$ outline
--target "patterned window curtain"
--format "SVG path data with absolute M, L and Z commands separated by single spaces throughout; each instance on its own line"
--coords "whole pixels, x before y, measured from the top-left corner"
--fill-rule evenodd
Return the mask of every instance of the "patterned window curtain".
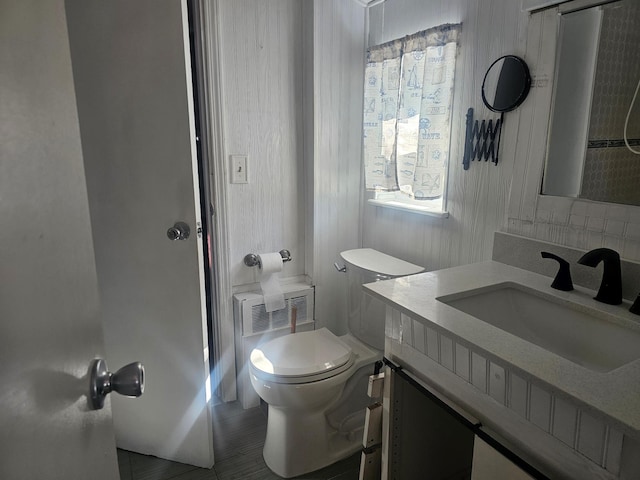
M 448 24 L 437 27 L 369 49 L 365 74 L 363 125 L 363 150 L 366 189 L 390 191 L 399 190 L 414 199 L 429 199 L 441 197 L 444 191 L 450 140 L 450 126 L 457 44 L 462 24 Z

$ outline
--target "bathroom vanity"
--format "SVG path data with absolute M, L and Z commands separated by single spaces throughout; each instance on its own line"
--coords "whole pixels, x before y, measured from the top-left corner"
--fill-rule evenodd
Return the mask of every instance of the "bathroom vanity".
M 444 422 L 443 433 L 458 427 L 446 427 L 447 415 L 464 427 L 455 443 L 462 446 L 455 478 L 493 478 L 640 479 L 640 317 L 627 312 L 628 305 L 611 306 L 592 300 L 595 292 L 579 287 L 569 293 L 550 288 L 551 278 L 497 262 L 490 261 L 364 285 L 367 291 L 387 304 L 385 352 L 390 380 L 385 383 L 383 462 L 383 478 L 402 478 L 397 462 L 401 457 L 403 468 L 429 473 L 430 445 L 438 445 L 438 436 L 430 438 L 430 430 L 437 432 L 438 424 Z

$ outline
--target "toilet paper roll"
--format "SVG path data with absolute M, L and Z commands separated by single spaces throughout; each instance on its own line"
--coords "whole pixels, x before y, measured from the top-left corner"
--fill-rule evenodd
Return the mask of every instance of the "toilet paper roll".
M 280 285 L 278 272 L 282 271 L 283 265 L 283 261 L 281 256 L 278 252 L 259 254 L 261 269 L 260 282 L 265 304 L 265 308 L 267 312 L 271 312 L 282 309 L 286 307 L 284 296 Z

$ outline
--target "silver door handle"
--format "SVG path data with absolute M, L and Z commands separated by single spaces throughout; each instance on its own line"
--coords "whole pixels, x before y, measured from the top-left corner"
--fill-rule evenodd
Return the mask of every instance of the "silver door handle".
M 98 410 L 103 408 L 106 395 L 113 391 L 125 396 L 134 397 L 140 397 L 144 391 L 144 366 L 139 362 L 134 362 L 123 367 L 115 373 L 108 372 L 106 362 L 102 359 L 98 358 L 93 361 L 91 366 L 90 381 L 90 389 L 89 402 L 92 409 Z
M 186 223 L 182 222 L 176 222 L 173 227 L 169 228 L 167 232 L 167 236 L 170 240 L 174 241 L 179 240 L 185 240 L 189 238 L 190 232 L 190 228 Z

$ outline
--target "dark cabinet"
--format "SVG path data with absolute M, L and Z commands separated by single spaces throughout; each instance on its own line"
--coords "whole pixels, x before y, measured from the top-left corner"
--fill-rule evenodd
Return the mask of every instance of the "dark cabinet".
M 392 363 L 387 361 L 392 370 L 386 381 L 390 381 L 388 454 L 388 478 L 392 480 L 522 480 L 547 478 L 485 432 L 481 422 L 454 404 L 437 391 L 427 388 Z

